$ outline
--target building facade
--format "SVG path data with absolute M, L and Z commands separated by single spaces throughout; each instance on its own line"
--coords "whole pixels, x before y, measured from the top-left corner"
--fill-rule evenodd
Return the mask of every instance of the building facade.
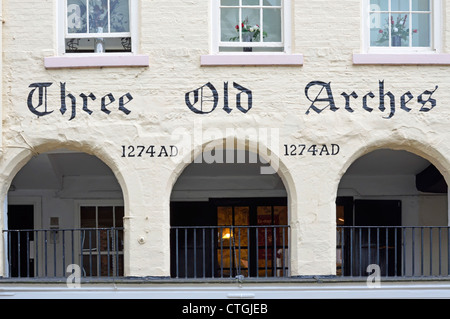
M 361 0 L 331 1 L 258 0 L 156 1 L 122 0 L 48 0 L 42 1 L 2 0 L 2 116 L 0 170 L 1 196 L 0 289 L 12 296 L 76 294 L 89 287 L 89 292 L 107 295 L 118 291 L 129 297 L 138 290 L 141 296 L 281 297 L 377 296 L 449 296 L 447 279 L 450 274 L 448 189 L 450 158 L 447 123 L 450 80 L 447 69 L 450 64 L 449 2 L 445 0 Z M 77 290 L 66 289 L 70 280 L 82 282 Z M 380 289 L 369 289 L 381 279 Z

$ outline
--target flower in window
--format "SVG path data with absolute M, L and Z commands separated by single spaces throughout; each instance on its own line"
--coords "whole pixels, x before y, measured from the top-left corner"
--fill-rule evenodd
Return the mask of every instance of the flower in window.
M 409 24 L 407 22 L 408 14 L 403 16 L 398 16 L 395 22 L 393 16 L 390 17 L 390 22 L 387 18 L 387 22 L 384 28 L 379 30 L 380 35 L 381 35 L 377 42 L 377 43 L 381 43 L 389 41 L 389 36 L 391 37 L 393 46 L 400 46 L 400 40 L 408 41 L 409 33 L 410 35 Z M 411 32 L 416 33 L 419 31 L 415 29 Z M 391 32 L 389 35 L 389 27 Z
M 230 38 L 230 41 L 239 41 L 240 37 L 239 36 L 239 32 L 242 31 L 242 38 L 244 42 L 260 41 L 259 40 L 261 35 L 261 29 L 259 25 L 257 24 L 253 25 L 249 24 L 248 17 L 246 17 L 246 19 L 239 26 L 239 24 L 235 26 L 235 28 L 238 33 L 238 35 Z M 262 33 L 263 34 L 263 38 L 267 37 L 267 34 L 264 30 Z

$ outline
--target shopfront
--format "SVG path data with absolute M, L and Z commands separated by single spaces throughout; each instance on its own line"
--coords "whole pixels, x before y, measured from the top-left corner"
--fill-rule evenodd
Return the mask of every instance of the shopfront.
M 281 0 L 164 1 L 67 0 L 29 3 L 2 1 L 2 117 L 0 169 L 1 200 L 0 285 L 42 282 L 65 285 L 67 279 L 81 279 L 81 286 L 94 282 L 109 290 L 111 282 L 120 283 L 125 295 L 136 282 L 149 297 L 158 294 L 188 295 L 190 290 L 202 295 L 228 296 L 245 289 L 241 296 L 304 296 L 318 288 L 323 297 L 350 285 L 351 295 L 371 291 L 366 278 L 379 275 L 395 297 L 407 292 L 406 282 L 423 283 L 439 295 L 446 284 L 450 270 L 448 187 L 450 164 L 450 147 L 448 135 L 449 92 L 447 35 L 445 31 L 446 2 L 438 0 L 372 0 L 325 3 Z M 396 29 L 385 28 L 385 20 L 393 23 Z M 324 281 L 336 288 L 317 286 Z

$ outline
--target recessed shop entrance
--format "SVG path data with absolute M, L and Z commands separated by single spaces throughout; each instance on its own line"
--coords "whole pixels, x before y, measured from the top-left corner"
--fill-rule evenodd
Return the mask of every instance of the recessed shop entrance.
M 442 175 L 428 160 L 407 151 L 380 149 L 361 157 L 351 165 L 340 182 L 336 204 L 337 244 L 337 274 L 344 276 L 367 276 L 367 266 L 378 265 L 381 276 L 439 276 L 449 274 L 448 261 L 449 252 L 447 239 L 448 233 L 448 216 L 447 185 Z
M 337 213 L 338 225 L 343 227 L 338 229 L 338 250 L 339 270 L 342 271 L 342 265 L 352 265 L 352 267 L 344 267 L 342 274 L 348 276 L 351 274 L 364 274 L 368 266 L 375 263 L 380 266 L 380 272 L 385 275 L 392 276 L 396 276 L 400 275 L 402 250 L 401 239 L 402 231 L 398 226 L 402 226 L 401 219 L 402 209 L 400 200 L 363 200 L 348 198 L 340 198 L 337 202 Z M 346 208 L 345 200 L 349 201 L 347 209 L 350 213 L 345 214 Z M 344 246 L 351 249 L 342 249 Z
M 88 277 L 119 276 L 123 275 L 123 227 L 124 207 L 121 187 L 111 169 L 97 157 L 84 153 L 61 149 L 41 154 L 31 159 L 16 175 L 12 181 L 8 194 L 3 235 L 5 246 L 6 277 L 66 277 L 68 265 L 73 264 L 79 267 L 81 275 Z
M 260 163 L 195 163 L 190 164 L 179 178 L 173 189 L 171 205 L 171 277 L 176 278 L 233 278 L 237 276 L 252 277 L 279 277 L 288 275 L 289 245 L 288 207 L 286 190 L 278 174 L 260 175 Z

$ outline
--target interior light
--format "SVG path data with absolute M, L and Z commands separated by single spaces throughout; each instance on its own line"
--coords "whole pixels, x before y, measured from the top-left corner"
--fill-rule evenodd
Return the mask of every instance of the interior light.
M 229 239 L 232 237 L 231 231 L 228 229 L 224 229 L 226 230 L 223 230 L 222 236 L 222 240 Z

